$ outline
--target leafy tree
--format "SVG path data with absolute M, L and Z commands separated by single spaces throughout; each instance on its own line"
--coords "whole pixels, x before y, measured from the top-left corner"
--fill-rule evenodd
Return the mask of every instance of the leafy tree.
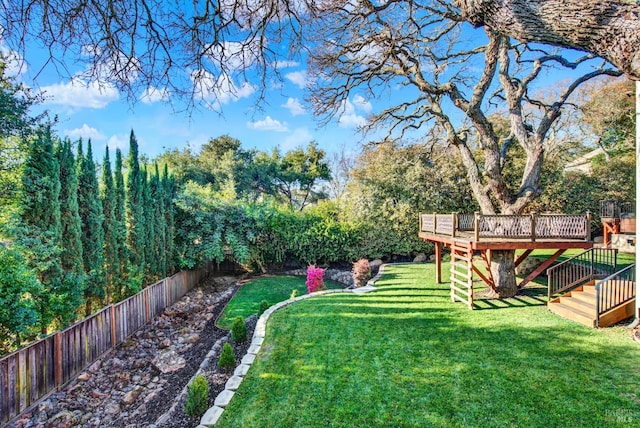
M 27 267 L 21 252 L 15 248 L 7 248 L 0 244 L 0 354 L 12 352 L 20 346 L 23 341 L 33 338 L 37 332 L 34 328 L 39 323 L 37 305 L 35 298 L 42 293 L 37 277 L 34 271 Z
M 273 151 L 271 159 L 275 166 L 272 181 L 276 192 L 284 198 L 291 208 L 296 208 L 301 211 L 309 204 L 325 197 L 319 190 L 318 186 L 321 181 L 327 181 L 331 179 L 331 174 L 328 164 L 325 160 L 326 152 L 317 148 L 316 142 L 310 142 L 306 149 L 300 148 L 290 151 L 281 156 L 277 150 Z
M 126 201 L 127 246 L 129 257 L 129 286 L 131 292 L 135 292 L 141 288 L 143 278 L 146 264 L 144 248 L 145 246 L 146 232 L 144 218 L 144 206 L 143 179 L 138 157 L 138 143 L 132 130 L 130 136 L 130 145 L 129 154 L 127 162 Z
M 146 277 L 148 281 L 154 281 L 157 270 L 157 259 L 154 245 L 155 239 L 155 213 L 154 202 L 151 198 L 151 181 L 146 164 L 142 169 L 141 173 L 143 217 L 144 223 L 144 250 L 145 270 Z
M 103 225 L 104 217 L 102 203 L 100 196 L 95 164 L 93 158 L 91 140 L 87 144 L 87 155 L 83 155 L 81 140 L 78 144 L 78 153 L 76 157 L 78 176 L 78 201 L 80 217 L 82 222 L 82 235 L 84 272 L 87 274 L 87 282 L 85 290 L 86 305 L 85 310 L 85 315 L 91 315 L 93 307 L 100 306 L 105 296 L 103 267 L 104 263 L 104 232 Z
M 103 249 L 104 257 L 105 289 L 106 304 L 112 303 L 115 290 L 118 289 L 121 279 L 119 253 L 118 249 L 120 245 L 118 241 L 119 236 L 118 225 L 116 219 L 116 190 L 113 178 L 109 153 L 109 148 L 107 145 L 105 152 L 102 168 L 100 192 L 104 217 L 103 227 L 104 235 L 104 245 Z
M 113 252 L 117 254 L 118 264 L 118 286 L 114 291 L 114 296 L 117 301 L 133 293 L 128 289 L 127 276 L 127 267 L 129 259 L 127 243 L 126 213 L 125 192 L 126 192 L 123 175 L 123 162 L 121 150 L 116 148 L 116 154 L 114 176 L 115 197 L 114 212 L 114 226 L 113 231 L 117 246 L 113 248 Z
M 22 170 L 28 150 L 29 137 L 44 121 L 46 114 L 35 116 L 31 115 L 31 108 L 41 101 L 41 97 L 33 94 L 31 90 L 6 74 L 6 64 L 2 54 L 0 54 L 0 208 L 0 222 L 4 223 L 8 222 L 11 215 L 15 213 L 18 207 L 18 191 L 20 187 Z

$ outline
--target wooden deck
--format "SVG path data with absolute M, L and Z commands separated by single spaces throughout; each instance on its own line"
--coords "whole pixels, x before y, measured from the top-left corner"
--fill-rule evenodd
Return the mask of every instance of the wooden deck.
M 453 254 L 467 253 L 461 260 L 471 259 L 474 252 L 480 252 L 484 266 L 484 272 L 490 272 L 489 266 L 492 259 L 491 251 L 502 250 L 525 250 L 515 261 L 517 267 L 536 249 L 556 249 L 555 253 L 521 282 L 518 286 L 522 287 L 547 269 L 568 249 L 588 249 L 593 247 L 590 231 L 591 214 L 579 215 L 548 214 L 512 215 L 490 215 L 454 213 L 448 214 L 434 214 L 420 214 L 420 227 L 419 238 L 435 243 L 436 268 L 436 281 L 442 283 L 441 264 L 442 246 L 448 246 Z M 467 265 L 469 289 L 464 294 L 470 296 L 465 301 L 472 309 L 472 279 L 474 273 L 490 287 L 496 289 L 490 274 L 486 274 L 471 261 Z M 452 287 L 460 285 L 452 283 Z M 455 268 L 460 271 L 461 266 Z

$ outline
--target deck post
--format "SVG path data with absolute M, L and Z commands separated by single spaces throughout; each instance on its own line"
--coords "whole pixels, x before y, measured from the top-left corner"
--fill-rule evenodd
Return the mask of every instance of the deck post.
M 433 233 L 437 233 L 438 228 L 437 227 L 437 213 L 434 212 L 433 215 L 433 229 L 434 227 Z
M 440 284 L 441 282 L 442 284 L 442 272 L 441 268 L 442 262 L 442 243 L 436 240 L 435 245 L 435 251 L 436 273 L 436 283 Z
M 537 214 L 536 212 L 532 212 L 531 215 L 531 241 L 534 242 L 536 241 L 536 234 L 537 218 Z
M 452 215 L 452 237 L 455 237 L 456 233 L 457 225 L 457 213 L 454 212 L 450 215 Z
M 592 215 L 590 211 L 587 211 L 586 216 L 586 241 L 591 241 L 591 223 Z
M 479 214 L 478 212 L 474 212 L 474 233 L 475 241 L 478 242 L 479 240 Z

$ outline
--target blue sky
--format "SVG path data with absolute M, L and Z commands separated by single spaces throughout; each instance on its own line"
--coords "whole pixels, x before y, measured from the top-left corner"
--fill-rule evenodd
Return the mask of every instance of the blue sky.
M 41 67 L 36 61 L 44 57 L 36 53 L 28 57 L 29 63 L 14 72 L 22 82 L 45 93 L 45 102 L 35 110 L 46 109 L 58 118 L 57 135 L 93 140 L 94 153 L 102 153 L 107 143 L 112 150 L 117 147 L 128 151 L 129 132 L 133 129 L 137 137 L 141 153 L 153 158 L 167 148 L 182 148 L 189 145 L 196 150 L 210 138 L 226 134 L 240 140 L 245 148 L 270 151 L 277 146 L 284 152 L 314 141 L 329 153 L 338 151 L 343 145 L 349 150 L 358 151 L 362 137 L 356 128 L 372 110 L 372 102 L 355 94 L 346 105 L 343 114 L 322 128 L 304 103 L 304 88 L 307 83 L 306 63 L 287 63 L 287 67 L 282 69 L 283 81 L 266 91 L 266 99 L 258 109 L 256 105 L 259 89 L 256 83 L 233 82 L 236 91 L 218 94 L 221 110 L 215 111 L 202 104 L 189 114 L 181 110 L 179 103 L 173 106 L 168 102 L 171 95 L 157 91 L 149 96 L 142 93 L 137 101 L 131 102 L 113 86 L 103 86 L 80 79 L 63 79 L 54 69 Z
M 19 71 L 14 71 L 26 84 L 44 92 L 46 101 L 40 107 L 58 116 L 57 135 L 92 140 L 96 156 L 100 158 L 107 143 L 111 149 L 120 148 L 127 153 L 129 133 L 133 128 L 138 140 L 141 154 L 153 158 L 166 149 L 183 148 L 188 145 L 197 151 L 208 139 L 227 134 L 240 140 L 245 148 L 270 151 L 277 146 L 284 152 L 314 141 L 328 153 L 337 152 L 343 147 L 352 152 L 358 152 L 363 142 L 381 137 L 375 134 L 364 136 L 357 131 L 357 126 L 364 124 L 366 116 L 387 106 L 407 99 L 407 91 L 394 87 L 370 100 L 356 92 L 352 93 L 341 114 L 327 125 L 321 127 L 304 101 L 304 87 L 309 83 L 305 62 L 285 62 L 279 70 L 283 78 L 281 82 L 274 82 L 265 92 L 265 99 L 258 108 L 256 104 L 260 93 L 259 80 L 245 82 L 233 80 L 222 86 L 235 89 L 224 92 L 221 88 L 216 94 L 220 110 L 209 109 L 204 103 L 189 113 L 182 111 L 184 107 L 169 94 L 158 90 L 141 95 L 133 102 L 129 100 L 113 86 L 88 82 L 78 77 L 70 79 L 61 78 L 55 68 L 42 66 L 47 57 L 35 47 L 26 52 L 28 62 Z M 549 72 L 537 85 L 547 86 L 554 80 L 567 78 L 576 72 Z M 465 28 L 464 37 L 475 42 L 483 31 Z M 82 73 L 82 69 L 71 69 L 68 74 Z M 66 63 L 73 68 L 73 58 L 67 58 Z M 427 133 L 419 131 L 418 136 Z

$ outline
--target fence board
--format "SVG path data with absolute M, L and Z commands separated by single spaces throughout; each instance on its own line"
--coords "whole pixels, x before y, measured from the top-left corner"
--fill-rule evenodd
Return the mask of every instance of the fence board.
M 56 388 L 57 381 L 62 385 L 71 380 L 79 373 L 105 353 L 126 340 L 129 336 L 178 300 L 188 291 L 195 287 L 213 271 L 213 263 L 209 262 L 199 270 L 179 272 L 152 285 L 123 301 L 109 306 L 62 331 L 35 342 L 13 353 L 0 358 L 0 425 L 7 422 L 36 403 Z M 59 355 L 56 351 L 56 340 L 59 340 Z

